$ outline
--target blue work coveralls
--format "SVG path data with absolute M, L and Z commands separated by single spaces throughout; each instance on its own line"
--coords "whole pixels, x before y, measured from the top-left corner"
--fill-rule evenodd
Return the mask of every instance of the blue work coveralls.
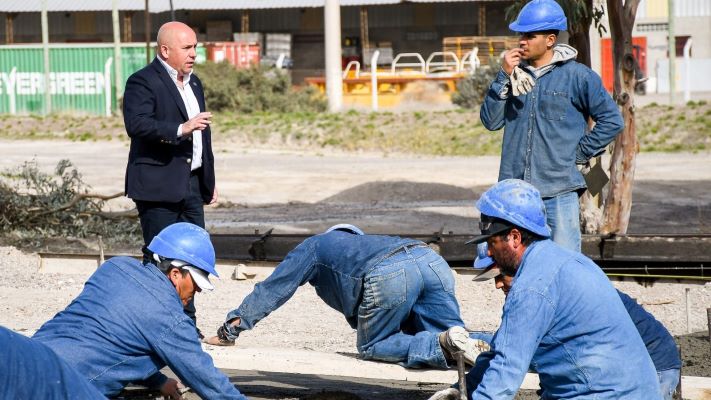
M 50 348 L 39 342 L 4 328 L 0 326 L 0 399 L 84 400 L 105 399 L 103 395 L 85 378 L 66 362 L 57 356 Z
M 661 398 L 657 375 L 648 351 L 617 292 L 599 267 L 582 254 L 564 249 L 549 239 L 532 243 L 525 251 L 523 258 L 505 302 L 501 324 L 494 337 L 491 352 L 483 353 L 477 360 L 477 365 L 469 374 L 467 387 L 470 399 L 513 399 L 530 367 L 539 373 L 543 399 L 635 399 L 644 400 Z M 477 386 L 472 384 L 480 379 L 475 376 L 477 372 L 484 371 Z
M 318 296 L 329 306 L 343 314 L 351 327 L 357 329 L 357 347 L 361 358 L 400 363 L 407 368 L 426 367 L 444 368 L 448 366 L 438 340 L 438 334 L 453 326 L 463 326 L 458 303 L 455 297 L 455 282 L 451 269 L 444 259 L 420 241 L 390 236 L 358 235 L 338 230 L 308 238 L 289 253 L 266 280 L 257 284 L 252 292 L 243 301 L 238 308 L 227 314 L 226 321 L 238 317 L 242 320 L 238 326 L 231 327 L 226 323 L 228 337 L 235 339 L 242 331 L 250 329 L 293 296 L 298 287 L 308 282 L 314 287 Z
M 152 388 L 160 388 L 168 378 L 158 371 L 167 365 L 183 382 L 204 399 L 247 400 L 214 365 L 210 356 L 202 350 L 193 321 L 185 315 L 182 303 L 175 288 L 165 274 L 152 264 L 145 264 L 128 257 L 115 257 L 102 264 L 86 283 L 82 292 L 62 311 L 38 330 L 34 338 L 50 348 L 107 396 L 116 396 L 129 383 L 143 384 Z

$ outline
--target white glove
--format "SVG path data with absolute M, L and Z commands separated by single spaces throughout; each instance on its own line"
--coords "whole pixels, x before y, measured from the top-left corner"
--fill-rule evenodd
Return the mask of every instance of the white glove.
M 449 388 L 437 392 L 431 396 L 428 400 L 458 400 L 460 397 L 460 391 L 455 388 Z
M 513 95 L 518 96 L 529 93 L 535 85 L 535 81 L 530 75 L 526 73 L 518 66 L 515 66 L 510 76 L 510 80 L 512 88 Z

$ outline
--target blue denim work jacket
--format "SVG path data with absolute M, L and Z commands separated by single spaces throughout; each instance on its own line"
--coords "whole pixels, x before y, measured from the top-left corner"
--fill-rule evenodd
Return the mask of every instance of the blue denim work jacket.
M 83 400 L 106 399 L 85 377 L 81 375 L 65 361 L 57 356 L 50 348 L 37 341 L 4 328 L 0 326 L 0 399 Z
M 68 307 L 42 326 L 33 337 L 48 346 L 91 382 L 106 396 L 115 396 L 129 383 L 143 384 L 157 389 L 168 379 L 158 371 L 167 364 L 182 382 L 206 399 L 246 399 L 214 365 L 210 356 L 202 350 L 193 321 L 185 315 L 182 303 L 174 287 L 167 277 L 152 264 L 145 264 L 128 257 L 116 257 L 107 261 L 88 279 L 82 292 Z
M 480 118 L 484 126 L 490 130 L 504 129 L 499 175 L 498 180 L 513 178 L 525 180 L 535 186 L 544 198 L 586 188 L 584 179 L 576 166 L 603 152 L 605 148 L 623 128 L 623 120 L 615 102 L 605 90 L 599 76 L 589 68 L 572 60 L 556 63 L 537 78 L 527 69 L 522 69 L 533 76 L 536 83 L 531 92 L 517 97 L 510 94 L 509 76 L 501 69 L 489 89 L 480 110 Z M 588 116 L 597 124 L 588 134 Z
M 332 308 L 342 313 L 352 328 L 356 329 L 358 321 L 358 309 L 363 291 L 363 279 L 366 273 L 392 252 L 410 244 L 422 244 L 418 241 L 391 236 L 369 235 L 357 235 L 340 231 L 334 231 L 308 238 L 291 251 L 266 280 L 255 285 L 254 289 L 244 300 L 238 308 L 227 314 L 226 321 L 240 316 L 241 321 L 239 326 L 228 328 L 228 336 L 235 339 L 241 331 L 252 329 L 257 323 L 290 299 L 299 287 L 308 282 L 314 287 L 319 297 Z
M 655 369 L 646 348 L 615 289 L 599 267 L 582 254 L 564 249 L 550 240 L 533 243 L 527 248 L 504 305 L 501 325 L 493 339 L 493 355 L 479 385 L 473 394 L 472 399 L 510 399 L 514 397 L 530 367 L 538 372 L 544 399 L 631 399 L 648 400 L 661 398 Z

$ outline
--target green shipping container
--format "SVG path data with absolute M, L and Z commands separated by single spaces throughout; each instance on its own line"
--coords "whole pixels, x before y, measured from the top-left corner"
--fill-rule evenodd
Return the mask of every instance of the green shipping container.
M 113 44 L 50 44 L 50 85 L 52 112 L 67 112 L 100 115 L 109 115 L 117 111 Z M 43 55 L 42 45 L 9 45 L 0 47 L 0 113 L 23 114 L 43 113 L 45 109 Z M 126 79 L 134 72 L 146 65 L 146 52 L 144 44 L 121 44 L 121 84 L 118 90 L 122 93 Z M 197 63 L 205 62 L 205 47 L 198 47 Z M 153 47 L 151 57 L 156 53 Z

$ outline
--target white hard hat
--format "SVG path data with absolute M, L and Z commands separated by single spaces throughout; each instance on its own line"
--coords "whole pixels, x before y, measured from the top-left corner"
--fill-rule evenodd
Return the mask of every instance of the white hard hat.
M 336 230 L 348 232 L 354 234 L 360 235 L 364 235 L 364 232 L 362 230 L 355 226 L 350 224 L 338 224 L 331 227 L 324 232 L 324 233 L 328 233 Z

